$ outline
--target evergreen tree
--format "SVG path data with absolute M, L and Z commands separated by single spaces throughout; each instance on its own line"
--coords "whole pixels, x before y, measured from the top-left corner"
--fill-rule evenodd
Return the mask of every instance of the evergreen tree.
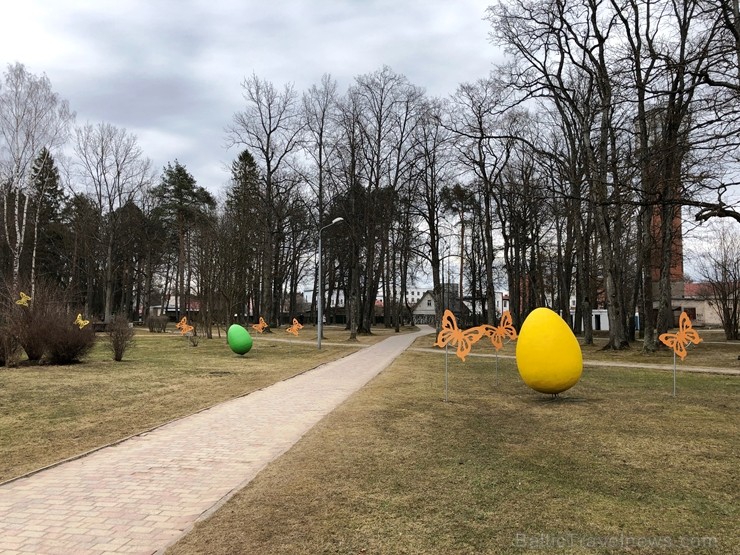
M 154 191 L 154 195 L 159 199 L 164 221 L 170 222 L 169 228 L 173 230 L 176 235 L 178 248 L 178 285 L 176 299 L 178 319 L 179 315 L 180 299 L 184 297 L 187 309 L 187 299 L 190 289 L 185 283 L 186 246 L 188 234 L 191 228 L 205 221 L 207 208 L 214 208 L 216 204 L 215 199 L 205 188 L 198 186 L 193 176 L 187 171 L 185 167 L 175 160 L 175 164 L 168 163 L 164 169 L 160 184 Z
M 262 199 L 260 188 L 261 177 L 254 158 L 248 150 L 243 150 L 232 164 L 232 185 L 226 194 L 225 212 L 228 223 L 227 240 L 230 246 L 226 250 L 230 259 L 229 266 L 234 269 L 233 280 L 228 288 L 231 307 L 228 313 L 242 314 L 250 303 L 255 312 L 259 313 L 261 309 L 260 297 L 254 293 L 260 286 L 259 276 L 263 261 L 258 254 L 263 250 L 259 247 L 265 243 L 266 223 L 261 205 Z
M 35 282 L 37 276 L 42 277 L 46 280 L 61 284 L 65 276 L 64 235 L 69 233 L 63 222 L 63 215 L 68 199 L 61 184 L 59 173 L 52 154 L 44 147 L 34 161 L 31 171 L 31 186 L 29 191 L 31 195 L 34 208 L 34 224 L 30 247 L 31 257 L 31 283 Z

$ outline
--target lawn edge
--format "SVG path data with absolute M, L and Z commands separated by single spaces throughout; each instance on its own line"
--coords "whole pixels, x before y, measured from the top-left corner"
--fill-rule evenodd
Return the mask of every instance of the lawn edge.
M 0 487 L 32 476 L 39 473 L 70 462 L 81 459 L 107 448 L 119 445 L 131 439 L 143 436 L 173 423 L 190 417 L 212 409 L 224 403 L 242 398 L 268 388 L 278 383 L 285 382 L 332 362 L 342 359 L 354 353 L 347 353 L 334 360 L 322 363 L 306 369 L 276 381 L 268 385 L 263 386 L 233 397 L 209 405 L 191 413 L 177 417 L 144 430 L 135 433 L 115 441 L 111 442 L 33 470 L 4 481 L 0 481 Z

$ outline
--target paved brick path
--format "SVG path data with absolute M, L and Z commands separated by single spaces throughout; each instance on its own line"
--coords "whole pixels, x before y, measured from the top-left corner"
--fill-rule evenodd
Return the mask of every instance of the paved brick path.
M 291 447 L 317 422 L 386 367 L 419 336 L 434 332 L 431 327 L 417 333 L 395 336 L 336 361 L 244 397 L 223 403 L 211 409 L 174 422 L 148 433 L 0 487 L 0 553 L 70 554 L 133 553 L 151 554 L 163 549 L 187 532 L 199 518 L 210 513 L 253 478 L 264 467 Z

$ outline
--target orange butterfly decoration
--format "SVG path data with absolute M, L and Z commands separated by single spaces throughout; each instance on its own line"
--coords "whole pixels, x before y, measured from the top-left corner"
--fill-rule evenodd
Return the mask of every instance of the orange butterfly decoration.
M 176 323 L 176 328 L 180 330 L 181 331 L 181 335 L 184 335 L 194 330 L 193 326 L 188 324 L 187 321 L 187 317 L 183 317 L 177 325 Z
M 486 335 L 488 335 L 497 352 L 503 347 L 503 342 L 504 338 L 508 337 L 512 340 L 517 340 L 517 332 L 513 325 L 511 315 L 509 311 L 504 311 L 500 320 L 499 326 L 492 326 L 486 325 L 482 326 L 485 330 Z
M 299 323 L 297 319 L 294 318 L 293 321 L 292 325 L 286 329 L 286 332 L 290 333 L 296 336 L 298 335 L 298 331 L 303 328 L 303 325 Z
M 686 312 L 682 312 L 679 319 L 679 331 L 676 333 L 664 333 L 659 336 L 659 340 L 666 345 L 674 350 L 674 353 L 683 360 L 688 355 L 686 347 L 691 343 L 697 344 L 702 341 L 697 331 L 693 329 L 690 319 Z
M 28 303 L 31 299 L 31 297 L 23 292 L 21 290 L 20 294 L 20 298 L 14 302 L 17 304 L 26 307 L 28 307 Z
M 255 324 L 252 325 L 252 328 L 259 333 L 263 333 L 264 330 L 269 327 L 264 318 L 260 316 L 259 319 L 259 323 Z
M 484 328 L 480 326 L 464 330 L 458 328 L 456 319 L 453 313 L 448 309 L 443 313 L 442 324 L 442 328 L 438 335 L 434 346 L 441 347 L 445 347 L 449 344 L 457 348 L 456 354 L 464 363 L 466 356 L 470 353 L 473 344 L 479 340 L 486 334 Z

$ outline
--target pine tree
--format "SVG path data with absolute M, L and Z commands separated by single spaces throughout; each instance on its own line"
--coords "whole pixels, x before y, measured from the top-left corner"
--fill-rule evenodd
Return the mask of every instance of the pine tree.
M 159 199 L 164 216 L 163 220 L 171 222 L 170 228 L 177 234 L 178 254 L 178 289 L 176 297 L 177 311 L 177 317 L 179 318 L 180 299 L 184 298 L 186 309 L 189 289 L 185 284 L 186 240 L 190 228 L 204 221 L 206 216 L 206 209 L 215 207 L 216 203 L 214 198 L 205 188 L 198 186 L 193 176 L 187 171 L 185 167 L 175 160 L 175 164 L 168 163 L 164 169 L 160 184 L 154 191 L 154 195 Z
M 57 283 L 62 283 L 64 279 L 64 236 L 67 232 L 63 223 L 63 215 L 68 199 L 61 184 L 58 170 L 51 153 L 44 147 L 34 161 L 31 171 L 31 185 L 29 189 L 34 212 L 34 223 L 31 244 L 30 282 L 35 285 L 37 275 Z
M 226 192 L 226 216 L 228 220 L 228 234 L 230 265 L 234 270 L 231 302 L 235 310 L 241 314 L 249 304 L 250 290 L 259 289 L 260 281 L 259 277 L 262 261 L 257 253 L 262 252 L 260 246 L 265 242 L 266 222 L 264 218 L 265 210 L 261 207 L 262 197 L 260 189 L 261 177 L 254 158 L 248 150 L 243 150 L 232 164 L 232 187 Z M 262 305 L 260 297 L 252 294 L 252 307 L 255 312 L 260 312 Z

